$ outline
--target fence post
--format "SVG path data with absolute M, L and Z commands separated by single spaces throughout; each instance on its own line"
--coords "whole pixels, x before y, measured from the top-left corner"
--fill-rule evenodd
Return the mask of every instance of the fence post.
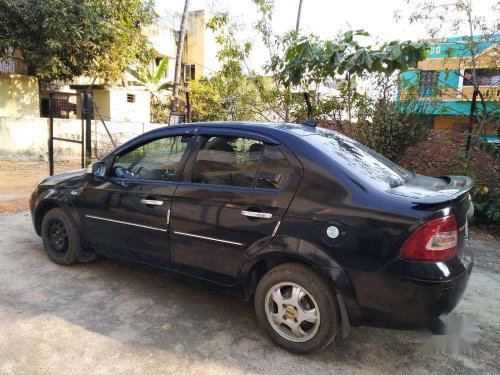
M 54 112 L 53 97 L 53 93 L 49 93 L 49 126 L 48 147 L 49 169 L 49 174 L 51 177 L 54 173 L 54 166 L 53 143 L 53 124 Z
M 83 105 L 83 113 L 85 120 L 85 161 L 87 165 L 90 164 L 92 151 L 91 137 L 92 115 L 92 98 L 90 92 L 85 92 L 83 95 L 84 100 Z

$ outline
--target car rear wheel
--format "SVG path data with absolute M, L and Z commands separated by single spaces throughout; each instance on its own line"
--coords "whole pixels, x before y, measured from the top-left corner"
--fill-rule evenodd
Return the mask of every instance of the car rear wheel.
M 50 259 L 56 263 L 62 265 L 69 265 L 77 262 L 77 255 L 80 245 L 79 235 L 77 230 L 68 214 L 62 208 L 55 208 L 46 213 L 42 222 L 41 231 L 44 247 Z
M 265 275 L 258 284 L 255 297 L 255 304 L 256 314 L 260 324 L 276 343 L 288 350 L 301 353 L 311 353 L 321 350 L 331 343 L 337 334 L 340 323 L 340 315 L 337 301 L 333 289 L 316 273 L 308 266 L 298 263 L 286 263 L 274 268 Z

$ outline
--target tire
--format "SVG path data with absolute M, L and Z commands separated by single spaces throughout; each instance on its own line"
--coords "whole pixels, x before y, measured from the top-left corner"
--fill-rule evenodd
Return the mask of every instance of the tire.
M 50 259 L 54 262 L 61 265 L 71 265 L 78 261 L 77 256 L 78 252 L 81 248 L 79 234 L 69 215 L 61 208 L 55 208 L 46 213 L 42 221 L 41 232 L 43 243 L 46 251 Z
M 258 284 L 255 296 L 255 308 L 258 321 L 261 326 L 278 345 L 290 351 L 304 354 L 317 352 L 323 349 L 331 343 L 337 334 L 340 324 L 340 311 L 334 291 L 312 268 L 300 263 L 285 263 L 274 268 L 264 275 Z M 283 301 L 280 309 L 276 300 Z

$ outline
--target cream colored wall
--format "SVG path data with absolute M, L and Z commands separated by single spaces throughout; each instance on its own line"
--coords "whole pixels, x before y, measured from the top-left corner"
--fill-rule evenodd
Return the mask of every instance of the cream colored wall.
M 38 82 L 35 77 L 16 74 L 8 74 L 0 73 L 0 117 L 37 117 L 40 115 L 39 108 L 39 93 Z
M 104 90 L 94 89 L 93 92 L 93 99 L 100 113 L 104 120 L 108 120 L 111 119 L 110 100 L 110 94 L 109 90 Z
M 93 99 L 98 107 L 99 112 L 105 121 L 109 120 L 113 121 L 150 123 L 150 93 L 144 90 L 129 88 L 112 88 L 108 89 L 93 89 Z M 127 94 L 135 95 L 135 102 L 131 103 L 127 102 Z M 97 112 L 96 114 L 95 114 L 98 119 Z
M 217 58 L 216 54 L 219 47 L 216 42 L 214 34 L 210 30 L 206 28 L 206 22 L 210 19 L 211 15 L 205 11 L 198 11 L 194 12 L 191 12 L 188 28 L 189 31 L 185 48 L 185 63 L 188 65 L 195 64 L 196 66 L 195 78 L 199 79 L 205 76 L 209 76 L 220 69 L 220 64 Z
M 205 65 L 204 74 L 206 76 L 210 76 L 221 69 L 221 64 L 217 57 L 217 51 L 219 50 L 220 46 L 217 44 L 214 33 L 209 29 L 205 29 L 204 38 L 204 67 Z M 207 19 L 210 15 L 206 15 Z
M 128 89 L 114 88 L 109 90 L 109 95 L 110 119 L 114 121 L 135 122 L 150 123 L 150 93 L 146 91 Z M 135 95 L 135 102 L 131 103 L 127 102 L 127 94 Z
M 205 38 L 205 12 L 203 11 L 190 12 L 187 38 L 185 48 L 185 53 L 184 64 L 189 65 L 196 64 L 195 73 L 195 78 L 198 79 L 204 75 L 204 66 L 205 46 L 204 42 Z
M 1 117 L 0 122 L 0 157 L 18 159 L 48 159 L 48 132 L 49 120 L 45 118 L 21 118 Z M 120 122 L 106 121 L 106 125 L 117 145 L 121 144 L 145 132 L 164 126 L 163 124 Z M 81 120 L 61 119 L 54 119 L 54 136 L 77 140 L 81 140 Z M 102 124 L 99 120 L 94 120 L 91 125 L 93 154 L 96 147 L 100 153 L 114 149 Z M 81 153 L 80 145 L 72 143 L 56 141 L 54 144 L 55 160 L 79 160 Z

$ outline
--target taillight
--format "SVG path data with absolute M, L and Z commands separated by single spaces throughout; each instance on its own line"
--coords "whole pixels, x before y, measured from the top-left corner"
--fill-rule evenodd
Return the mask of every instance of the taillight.
M 400 250 L 400 257 L 412 260 L 431 261 L 438 261 L 451 258 L 457 251 L 458 237 L 458 229 L 455 215 L 452 215 L 433 220 L 419 227 L 406 241 Z

